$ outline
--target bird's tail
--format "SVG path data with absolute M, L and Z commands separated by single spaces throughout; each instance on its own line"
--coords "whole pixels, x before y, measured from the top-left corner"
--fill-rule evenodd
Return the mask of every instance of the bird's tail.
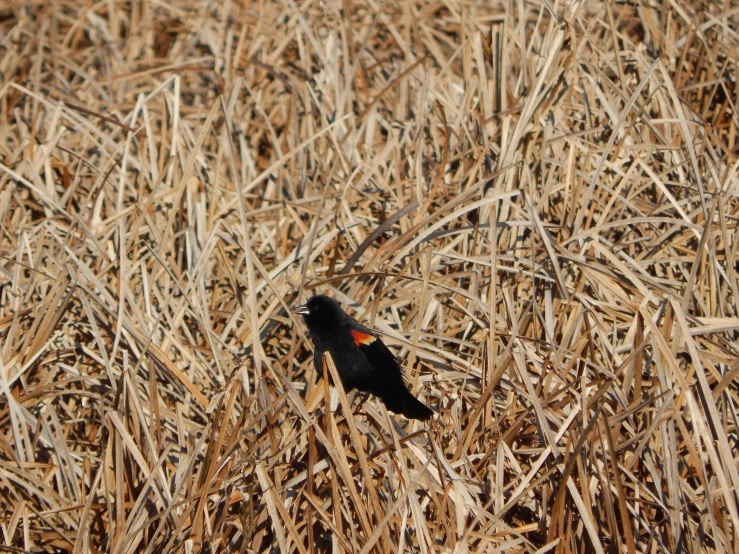
M 404 399 L 402 412 L 407 418 L 412 419 L 429 420 L 434 413 L 431 409 L 417 399 L 410 393 Z
M 397 414 L 401 414 L 410 419 L 415 419 L 426 420 L 430 419 L 434 412 L 413 396 L 411 392 L 403 386 L 390 389 L 382 390 L 380 394 L 376 393 L 382 400 L 388 409 Z

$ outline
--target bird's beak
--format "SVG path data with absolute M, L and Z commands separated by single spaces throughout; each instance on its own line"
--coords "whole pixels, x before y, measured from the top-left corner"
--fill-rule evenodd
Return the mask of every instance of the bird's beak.
M 311 312 L 310 311 L 307 305 L 302 305 L 292 310 L 292 313 L 297 314 L 303 315 L 307 315 Z

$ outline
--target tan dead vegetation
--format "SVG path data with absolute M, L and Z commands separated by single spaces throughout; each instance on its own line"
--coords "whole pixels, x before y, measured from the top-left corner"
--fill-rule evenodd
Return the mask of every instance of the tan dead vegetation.
M 0 4 L 0 539 L 0 552 L 535 552 L 739 552 L 738 450 L 737 71 L 739 5 L 730 2 L 426 1 L 50 1 L 6 0 Z M 357 318 L 382 330 L 406 367 L 412 390 L 439 413 L 429 425 L 394 417 L 376 400 L 341 395 L 338 411 L 327 411 L 327 387 L 312 366 L 304 328 L 287 309 L 317 290 L 335 296 Z

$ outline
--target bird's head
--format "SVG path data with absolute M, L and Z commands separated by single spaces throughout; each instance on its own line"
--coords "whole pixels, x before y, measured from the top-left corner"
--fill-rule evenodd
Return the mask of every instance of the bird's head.
M 311 331 L 315 331 L 323 329 L 336 329 L 351 320 L 342 309 L 337 301 L 325 295 L 317 295 L 312 297 L 304 304 L 294 309 L 293 313 L 302 315 L 306 324 Z

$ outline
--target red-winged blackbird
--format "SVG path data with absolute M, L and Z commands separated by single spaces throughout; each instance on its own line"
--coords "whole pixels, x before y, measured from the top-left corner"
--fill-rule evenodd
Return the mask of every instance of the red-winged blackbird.
M 360 324 L 344 312 L 336 301 L 324 295 L 318 295 L 310 298 L 306 304 L 295 309 L 294 313 L 303 315 L 306 324 L 315 347 L 314 362 L 317 372 L 322 373 L 322 358 L 325 351 L 330 352 L 345 390 L 348 392 L 353 389 L 373 394 L 381 399 L 389 410 L 413 419 L 429 419 L 434 412 L 414 397 L 410 392 L 405 382 L 402 369 L 393 355 L 378 337 L 374 331 Z

